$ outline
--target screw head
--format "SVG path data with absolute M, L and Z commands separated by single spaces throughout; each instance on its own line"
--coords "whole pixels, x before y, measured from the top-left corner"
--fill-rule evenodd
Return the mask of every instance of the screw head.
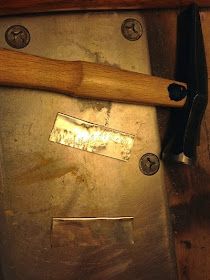
M 28 30 L 23 26 L 19 25 L 14 25 L 10 27 L 6 30 L 5 37 L 5 39 L 8 45 L 14 48 L 19 49 L 26 47 L 29 44 L 30 40 L 30 34 Z
M 143 33 L 143 29 L 141 24 L 138 20 L 131 18 L 129 18 L 123 21 L 121 28 L 121 31 L 123 35 L 127 40 L 134 41 L 138 40 L 142 35 Z
M 158 172 L 160 166 L 160 162 L 158 157 L 154 154 L 150 153 L 145 153 L 141 158 L 139 162 L 139 165 L 140 169 L 144 175 L 150 176 L 153 175 Z

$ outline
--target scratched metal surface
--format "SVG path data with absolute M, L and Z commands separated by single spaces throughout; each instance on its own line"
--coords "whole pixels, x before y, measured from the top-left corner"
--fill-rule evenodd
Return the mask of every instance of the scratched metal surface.
M 90 152 L 98 154 L 125 161 L 129 160 L 134 141 L 134 135 L 128 134 L 120 131 L 114 130 L 106 126 L 101 126 L 94 123 L 90 123 L 80 119 L 62 114 L 58 113 L 56 117 L 55 123 L 49 139 L 50 141 L 61 144 L 71 147 Z
M 4 279 L 29 280 L 41 279 L 62 280 L 96 279 L 105 280 L 111 279 L 130 280 L 176 279 L 172 242 L 170 236 L 168 216 L 162 172 L 162 166 L 156 175 L 147 177 L 141 173 L 138 166 L 139 158 L 146 152 L 159 154 L 160 150 L 155 108 L 149 107 L 76 99 L 52 93 L 31 90 L 0 88 L 0 120 L 1 162 L 1 260 Z M 4 40 L 4 33 L 9 26 L 15 24 L 25 25 L 31 34 L 31 42 L 24 51 L 30 53 L 58 59 L 93 61 L 112 65 L 125 69 L 146 73 L 150 73 L 150 65 L 145 27 L 143 17 L 135 12 L 102 13 L 68 13 L 53 15 L 32 16 L 4 18 L 0 18 L 0 47 L 9 48 Z M 58 111 L 77 118 L 135 135 L 134 144 L 129 161 L 125 162 L 53 143 L 48 140 Z M 51 242 L 53 217 L 69 218 L 103 217 L 108 218 L 125 217 L 133 217 L 133 228 L 132 237 L 135 243 L 131 246 L 120 247 L 108 242 L 100 246 L 74 246 L 70 250 L 69 246 L 55 247 Z M 135 42 L 127 41 L 120 33 L 122 20 L 134 17 L 141 21 L 144 31 L 142 38 Z M 61 230 L 59 238 L 63 238 Z

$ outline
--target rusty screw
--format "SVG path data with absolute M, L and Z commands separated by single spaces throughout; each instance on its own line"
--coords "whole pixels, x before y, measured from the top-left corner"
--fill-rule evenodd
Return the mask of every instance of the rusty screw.
M 141 24 L 138 20 L 131 18 L 129 18 L 123 21 L 121 28 L 121 31 L 123 35 L 127 40 L 134 41 L 138 40 L 142 35 L 143 33 L 143 29 Z
M 150 176 L 153 175 L 158 172 L 160 166 L 160 162 L 158 157 L 155 154 L 149 153 L 145 154 L 141 157 L 139 164 L 140 169 L 144 175 Z
M 5 39 L 9 46 L 14 47 L 12 48 L 20 49 L 25 47 L 29 44 L 30 40 L 30 34 L 28 30 L 23 26 L 19 25 L 14 25 L 10 27 L 6 30 L 5 37 Z

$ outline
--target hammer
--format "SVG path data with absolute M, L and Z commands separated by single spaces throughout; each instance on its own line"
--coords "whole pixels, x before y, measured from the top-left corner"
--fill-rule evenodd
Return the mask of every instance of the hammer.
M 32 88 L 57 92 L 72 96 L 131 103 L 139 103 L 149 105 L 165 106 L 173 108 L 171 116 L 171 126 L 170 139 L 163 153 L 163 157 L 167 160 L 171 159 L 181 163 L 190 164 L 194 162 L 196 158 L 196 145 L 198 144 L 197 137 L 201 122 L 207 103 L 207 96 L 208 92 L 207 83 L 207 71 L 203 39 L 198 8 L 195 4 L 180 15 L 183 30 L 181 35 L 185 38 L 183 42 L 187 56 L 182 57 L 182 69 L 185 69 L 179 78 L 177 74 L 177 81 L 162 78 L 118 69 L 107 65 L 103 65 L 81 61 L 73 61 L 73 62 L 49 59 L 4 49 L 0 49 L 0 85 L 27 88 Z

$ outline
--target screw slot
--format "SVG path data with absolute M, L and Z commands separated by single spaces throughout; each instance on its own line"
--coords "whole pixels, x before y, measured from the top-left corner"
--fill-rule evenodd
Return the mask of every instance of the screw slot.
M 153 175 L 158 172 L 160 166 L 160 162 L 158 157 L 154 154 L 150 153 L 145 153 L 141 158 L 139 162 L 139 167 L 141 171 L 144 175 L 150 176 Z

